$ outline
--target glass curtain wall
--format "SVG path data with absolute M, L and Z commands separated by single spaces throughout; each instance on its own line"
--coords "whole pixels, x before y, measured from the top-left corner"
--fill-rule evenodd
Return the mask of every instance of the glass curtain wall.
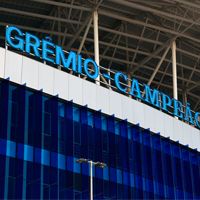
M 94 198 L 120 199 L 151 198 L 159 199 L 166 198 L 175 198 L 179 199 L 188 198 L 200 198 L 200 153 L 178 143 L 154 133 L 147 129 L 143 129 L 137 125 L 130 124 L 125 120 L 119 120 L 112 116 L 103 115 L 100 111 L 93 111 L 85 107 L 75 105 L 72 101 L 70 102 L 62 100 L 55 96 L 50 96 L 46 95 L 41 91 L 32 90 L 24 86 L 15 85 L 7 80 L 0 80 L 0 163 L 1 167 L 0 174 L 0 198 L 18 199 L 19 198 L 42 198 L 84 199 L 89 198 L 89 169 L 87 164 L 79 164 L 75 161 L 80 158 L 85 158 L 106 163 L 107 167 L 103 169 L 99 168 L 94 168 Z

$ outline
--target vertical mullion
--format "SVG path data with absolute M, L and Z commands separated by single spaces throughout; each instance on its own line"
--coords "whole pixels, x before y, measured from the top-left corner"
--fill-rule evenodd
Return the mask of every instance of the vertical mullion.
M 3 83 L 3 87 L 4 93 L 5 91 L 7 95 L 4 97 L 5 99 L 4 103 L 6 100 L 6 96 L 7 98 L 7 100 L 8 104 L 7 102 L 8 107 L 6 108 L 8 108 L 7 112 L 4 113 L 7 113 L 7 116 L 4 116 L 8 118 L 6 119 L 5 120 L 5 124 L 4 124 L 6 128 L 4 133 L 5 135 L 5 139 L 8 140 L 10 139 L 10 128 L 11 116 L 12 108 L 10 104 L 12 102 L 8 100 L 11 99 L 11 89 L 10 85 L 8 81 L 6 81 Z M 8 199 L 8 189 L 9 187 L 8 188 L 9 179 L 8 181 L 9 177 L 9 163 L 10 159 L 6 154 L 5 171 L 5 175 L 4 192 L 4 199 Z M 7 150 L 7 146 L 6 144 L 6 148 Z
M 25 132 L 25 118 L 26 94 L 26 90 L 25 86 L 20 86 L 16 88 L 15 92 L 18 111 L 17 116 L 18 120 L 17 124 L 18 123 L 16 130 L 16 134 L 17 134 L 16 138 L 16 142 L 23 143 L 27 144 L 25 140 L 26 135 Z M 24 168 L 24 163 L 27 162 L 23 160 L 23 161 L 16 159 L 16 163 L 18 166 L 18 168 L 22 169 L 23 173 L 20 174 L 23 178 L 22 182 L 19 177 L 16 178 L 15 187 L 17 191 L 15 194 L 16 196 L 14 197 L 18 198 L 22 198 L 24 182 L 26 182 L 26 174 Z M 20 175 L 18 174 L 17 174 L 18 176 Z
M 44 149 L 44 107 L 45 99 L 42 94 L 41 92 L 42 104 L 42 109 L 41 109 L 42 111 L 41 115 L 42 119 L 40 120 L 42 120 L 41 131 L 41 150 Z M 40 185 L 40 198 L 41 200 L 44 199 L 44 190 L 43 192 L 44 186 L 44 167 L 42 163 L 42 162 L 41 163 L 40 166 L 41 166 L 40 169 L 41 176 Z M 43 156 L 41 151 L 41 162 L 42 161 L 43 160 Z
M 25 95 L 26 93 L 25 98 L 25 120 L 24 135 L 24 144 L 28 144 L 28 126 L 29 110 L 29 98 L 27 90 L 25 89 L 26 92 Z M 24 160 L 23 163 L 23 190 L 22 199 L 25 199 L 26 198 L 27 178 L 27 161 Z

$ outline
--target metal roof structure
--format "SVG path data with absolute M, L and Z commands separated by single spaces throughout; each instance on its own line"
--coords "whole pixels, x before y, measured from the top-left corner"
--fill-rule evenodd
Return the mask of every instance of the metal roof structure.
M 5 40 L 5 25 L 14 25 L 26 31 L 32 32 L 42 38 L 46 36 L 50 36 L 54 42 L 62 46 L 66 50 L 80 50 L 84 57 L 94 57 L 94 36 L 92 17 L 93 11 L 98 9 L 100 66 L 124 72 L 138 79 L 142 82 L 147 83 L 150 81 L 152 88 L 157 88 L 172 96 L 173 90 L 172 59 L 171 43 L 176 40 L 177 72 L 178 94 L 180 101 L 187 101 L 191 103 L 191 108 L 196 111 L 200 110 L 200 8 L 200 0 L 111 0 L 12 0 L 0 0 L 0 43 L 3 47 Z

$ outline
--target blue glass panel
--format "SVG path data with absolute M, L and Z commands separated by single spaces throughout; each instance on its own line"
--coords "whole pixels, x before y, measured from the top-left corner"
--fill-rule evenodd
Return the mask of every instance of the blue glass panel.
M 117 169 L 117 183 L 121 184 L 122 182 L 122 174 L 121 170 Z
M 192 182 L 194 193 L 194 198 L 198 199 L 199 197 L 200 199 L 200 192 L 198 180 L 200 180 L 200 173 L 198 161 L 198 157 L 195 151 L 195 153 L 193 152 L 192 154 L 190 151 L 190 159 L 192 164 L 191 165 L 192 178 Z
M 51 152 L 51 166 L 56 167 L 58 166 L 58 154 L 53 152 Z
M 135 175 L 135 184 L 136 188 L 141 189 L 142 191 L 143 186 L 143 182 L 142 184 L 143 180 L 142 182 L 142 177 L 137 175 Z
M 12 110 L 11 115 L 12 113 L 11 121 L 12 125 L 11 126 L 11 135 L 10 139 L 13 140 L 14 138 L 16 142 L 24 143 L 24 132 L 25 114 L 25 98 L 26 90 L 25 86 L 22 85 L 22 86 L 16 88 L 12 90 Z
M 73 106 L 73 120 L 77 122 L 81 121 L 80 120 L 80 110 L 77 108 L 79 107 Z
M 16 143 L 11 141 L 7 140 L 7 143 L 6 148 L 7 146 L 6 154 L 7 156 L 14 157 L 16 156 Z
M 184 179 L 182 179 L 181 164 L 179 146 L 171 145 L 172 149 L 172 155 L 174 155 L 172 163 L 173 169 L 174 184 L 176 189 L 175 192 L 176 199 L 177 198 L 184 198 L 184 193 L 180 191 L 183 191 L 183 184 L 182 180 Z
M 132 127 L 130 126 L 128 126 L 128 139 L 131 140 L 132 139 L 132 135 L 131 133 L 132 131 Z
M 123 184 L 126 185 L 130 185 L 130 182 L 129 177 L 131 177 L 131 175 L 124 171 L 123 172 Z
M 114 116 L 110 116 L 108 117 L 107 118 L 107 128 L 108 132 L 115 133 L 115 120 Z
M 94 122 L 93 113 L 88 111 L 88 125 L 93 127 Z
M 126 120 L 124 120 L 120 122 L 120 135 L 123 137 L 128 138 L 128 125 Z
M 42 93 L 40 90 L 29 96 L 29 111 L 28 128 L 28 144 L 35 147 L 41 148 L 41 144 L 42 140 L 41 141 L 42 127 L 42 107 L 43 109 L 42 100 Z
M 135 178 L 133 173 L 130 173 L 130 186 L 133 187 L 135 186 L 135 179 L 134 181 Z
M 41 163 L 44 165 L 50 165 L 50 155 L 49 151 L 42 149 L 41 152 Z
M 102 121 L 101 119 L 102 125 L 102 130 L 107 131 L 107 121 L 105 116 L 102 116 Z
M 6 149 L 7 141 L 3 139 L 0 139 L 0 154 L 2 155 L 6 155 L 7 147 Z
M 80 113 L 81 117 L 80 115 L 80 120 L 82 124 L 88 125 L 88 109 L 85 105 L 85 107 L 80 107 L 79 110 L 80 108 Z
M 65 113 L 65 117 L 68 119 L 73 120 L 73 102 L 69 101 L 71 102 L 67 102 L 66 104 Z
M 74 162 L 74 158 L 73 157 L 69 157 L 68 155 L 67 160 L 67 170 L 72 171 L 73 171 Z
M 29 161 L 33 161 L 33 147 L 32 147 L 28 145 L 24 145 L 24 160 Z
M 58 111 L 58 116 L 63 117 L 65 116 L 65 108 L 63 104 L 61 104 L 60 106 L 59 104 Z
M 110 169 L 110 181 L 115 182 L 117 182 L 117 178 L 116 169 L 110 167 L 109 171 Z
M 66 170 L 66 159 L 64 155 L 58 154 L 58 168 L 61 169 Z
M 35 148 L 35 162 L 40 163 L 41 163 L 41 149 L 37 148 Z
M 81 148 L 80 157 L 87 158 L 88 154 L 88 147 L 89 149 L 88 144 L 88 136 L 87 125 L 83 124 L 81 124 L 81 136 L 82 134 L 81 141 Z
M 120 135 L 120 125 L 118 121 L 115 121 L 115 133 L 116 135 Z
M 72 113 L 73 109 L 73 105 L 72 102 L 67 102 L 66 110 L 65 123 L 66 130 L 67 130 L 65 134 L 65 148 L 66 146 L 65 153 L 67 155 L 73 155 L 73 133 L 72 135 L 73 131 L 73 111 Z
M 0 115 L 0 134 L 1 138 L 7 139 L 8 127 L 7 125 L 8 121 L 7 123 L 8 117 L 8 107 L 9 99 L 8 101 L 9 97 L 9 81 L 5 80 L 1 80 L 0 85 L 0 112 L 1 110 Z
M 94 116 L 95 121 L 94 122 L 94 137 L 95 135 L 94 139 L 94 143 L 93 143 L 95 146 L 94 150 L 95 154 L 94 156 L 94 160 L 103 162 L 102 151 L 103 146 L 102 142 L 102 138 L 101 123 L 101 113 L 99 113 L 95 112 L 93 118 Z
M 77 158 L 73 158 L 73 160 L 72 160 L 74 164 L 74 168 L 73 171 L 77 173 L 80 173 L 81 167 L 80 169 L 80 164 L 76 162 Z
M 84 176 L 85 175 L 89 176 L 90 172 L 89 171 L 89 165 L 86 163 L 82 163 L 81 166 L 81 172 Z
M 107 167 L 103 169 L 103 179 L 108 181 L 109 179 L 109 171 L 108 167 Z
M 74 143 L 79 144 L 81 144 L 81 136 L 80 123 L 76 122 L 74 122 Z
M 96 168 L 95 171 L 96 178 L 102 179 L 103 177 L 102 178 L 103 174 L 103 169 L 101 168 Z
M 102 130 L 102 115 L 100 111 L 99 112 L 95 112 L 93 113 L 94 123 L 94 127 L 99 130 Z

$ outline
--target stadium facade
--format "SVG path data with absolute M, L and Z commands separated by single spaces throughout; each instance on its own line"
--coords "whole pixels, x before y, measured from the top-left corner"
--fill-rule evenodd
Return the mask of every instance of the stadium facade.
M 5 26 L 5 34 L 3 38 L 5 45 L 0 47 L 0 160 L 1 167 L 0 174 L 0 199 L 86 199 L 90 198 L 91 169 L 89 163 L 79 163 L 80 159 L 86 159 L 95 163 L 102 163 L 106 165 L 103 169 L 94 164 L 92 168 L 93 192 L 94 199 L 200 199 L 200 193 L 200 116 L 198 109 L 192 112 L 189 102 L 178 100 L 176 61 L 176 36 L 161 47 L 167 47 L 148 83 L 143 83 L 118 69 L 113 71 L 99 65 L 99 48 L 98 27 L 98 15 L 97 10 L 102 2 L 101 0 L 93 9 L 87 25 L 85 20 L 86 31 L 82 38 L 83 44 L 87 36 L 92 20 L 94 31 L 94 59 L 80 55 L 83 46 L 82 41 L 77 52 L 72 51 L 54 43 L 50 37 L 43 38 L 37 35 L 36 29 L 32 29 L 35 33 L 25 31 L 22 26 Z M 169 94 L 150 86 L 170 48 L 172 49 L 172 57 L 173 99 Z M 61 2 L 45 0 L 35 0 L 36 2 L 55 6 L 66 7 L 70 9 L 82 9 L 88 12 L 89 8 Z M 154 13 L 153 8 L 137 3 L 124 1 L 124 5 Z M 100 14 L 118 19 L 119 15 L 100 10 Z M 121 14 L 119 19 L 140 24 L 137 20 L 129 20 Z M 190 93 L 194 101 L 200 97 L 195 91 Z M 150 55 L 140 63 L 143 67 L 152 55 Z M 181 36 L 194 41 L 194 37 L 182 34 Z M 177 49 L 189 55 L 194 53 L 178 48 Z M 155 42 L 166 41 L 165 37 L 158 38 Z M 115 11 L 122 9 L 128 13 L 129 9 L 120 8 L 116 6 Z M 15 9 L 4 8 L 3 12 L 10 12 Z M 110 0 L 122 6 L 122 1 Z M 30 14 L 34 17 L 45 17 L 44 15 Z M 196 83 L 191 76 L 189 82 Z M 168 31 L 167 27 L 158 31 Z M 23 12 L 23 15 L 28 16 L 29 12 Z M 75 40 L 81 32 L 74 35 Z M 152 42 L 148 37 L 144 41 Z M 181 67 L 190 69 L 181 63 Z M 195 66 L 192 74 L 197 70 Z M 116 33 L 119 30 L 110 30 Z M 185 56 L 183 61 L 187 62 Z M 104 6 L 109 6 L 105 2 Z M 154 24 L 154 28 L 159 28 Z M 181 18 L 177 16 L 177 20 Z M 136 51 L 140 51 L 138 47 Z

